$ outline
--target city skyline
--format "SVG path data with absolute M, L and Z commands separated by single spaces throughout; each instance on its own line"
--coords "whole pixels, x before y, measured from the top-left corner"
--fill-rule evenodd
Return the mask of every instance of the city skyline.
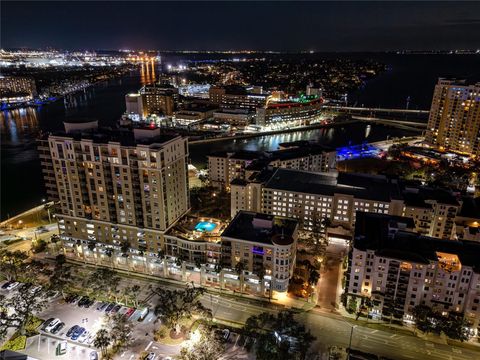
M 349 359 L 394 360 L 471 360 L 480 355 L 480 39 L 480 3 L 458 2 L 341 1 L 333 2 L 265 2 L 3 1 L 1 5 L 0 92 L 1 163 L 0 228 L 0 352 L 23 359 L 51 360 L 55 355 L 66 359 L 213 360 Z
M 44 48 L 49 47 L 67 49 L 148 49 L 171 50 L 250 50 L 334 52 L 367 51 L 480 49 L 480 42 L 476 34 L 480 25 L 480 4 L 471 2 L 443 2 L 439 3 L 421 2 L 307 2 L 303 3 L 281 2 L 242 3 L 234 2 L 102 2 L 89 3 L 71 2 L 14 2 L 4 1 L 2 5 L 2 47 L 7 48 Z M 131 10 L 142 16 L 131 16 Z M 29 31 L 29 36 L 25 38 L 25 31 Z

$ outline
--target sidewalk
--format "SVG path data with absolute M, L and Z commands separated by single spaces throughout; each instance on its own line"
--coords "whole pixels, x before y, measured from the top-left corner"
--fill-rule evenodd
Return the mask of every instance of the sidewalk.
M 241 298 L 254 301 L 260 303 L 264 306 L 266 306 L 280 310 L 288 307 L 288 304 L 290 307 L 303 308 L 305 305 L 305 301 L 303 301 L 292 299 L 287 303 L 280 302 L 272 298 L 270 302 L 268 298 L 262 298 L 243 293 L 243 294 L 230 290 L 211 287 L 205 287 L 207 294 L 219 294 L 225 297 L 241 299 Z M 125 278 L 137 278 L 149 280 L 155 280 L 156 282 L 170 285 L 185 286 L 191 283 L 189 282 L 185 282 L 173 279 L 167 278 L 141 273 L 115 268 L 114 270 Z M 67 262 L 86 268 L 95 269 L 102 265 L 96 265 L 85 263 L 79 260 L 67 258 Z M 41 258 L 37 256 L 35 257 L 39 260 L 44 259 L 54 261 L 55 258 L 51 256 Z M 111 269 L 111 267 L 103 266 L 103 267 Z

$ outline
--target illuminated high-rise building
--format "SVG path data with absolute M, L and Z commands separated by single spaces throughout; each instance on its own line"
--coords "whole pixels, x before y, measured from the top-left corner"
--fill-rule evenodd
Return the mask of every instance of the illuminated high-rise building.
M 430 113 L 426 138 L 427 143 L 440 148 L 474 156 L 480 156 L 480 82 L 473 85 L 467 85 L 450 80 L 440 79 L 435 87 Z
M 112 130 L 96 129 L 96 122 L 77 124 L 66 124 L 66 133 L 47 136 L 39 142 L 47 189 L 53 184 L 49 197 L 59 201 L 59 211 L 56 216 L 65 249 L 73 248 L 74 244 L 82 244 L 93 243 L 104 249 L 118 249 L 122 243 L 128 243 L 133 250 L 155 253 L 163 248 L 163 233 L 189 210 L 189 201 L 187 167 L 188 147 L 186 139 L 176 135 L 162 135 L 159 128 L 152 126 L 136 128 L 132 131 L 124 129 Z

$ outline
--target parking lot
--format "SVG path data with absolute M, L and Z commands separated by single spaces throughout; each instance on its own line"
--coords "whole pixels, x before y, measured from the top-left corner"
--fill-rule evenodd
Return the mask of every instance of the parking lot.
M 40 313 L 36 315 L 44 320 L 52 318 L 58 319 L 65 324 L 57 333 L 53 334 L 49 331 L 45 331 L 43 324 L 39 329 L 40 335 L 29 338 L 24 353 L 36 358 L 41 359 L 61 358 L 70 359 L 89 359 L 92 352 L 96 350 L 93 345 L 93 339 L 90 344 L 86 344 L 87 336 L 74 340 L 66 336 L 69 329 L 76 325 L 84 328 L 90 334 L 96 333 L 106 321 L 106 306 L 100 312 L 97 308 L 101 302 L 95 302 L 88 308 L 78 306 L 78 301 L 75 303 L 68 303 L 59 295 L 49 299 L 47 307 Z M 149 335 L 153 334 L 155 316 L 150 312 L 142 322 L 138 321 L 142 315 L 142 310 L 135 310 L 128 319 L 134 324 L 132 337 L 139 348 L 144 347 L 148 342 L 145 335 L 148 333 Z M 56 349 L 59 343 L 67 341 L 67 350 L 66 354 L 60 355 L 56 355 Z M 20 285 L 12 289 L 0 289 L 0 294 L 4 295 L 8 297 L 13 295 L 18 289 Z M 128 307 L 118 306 L 117 313 L 126 315 L 129 309 Z
M 26 349 L 22 352 L 34 358 L 41 359 L 57 359 L 89 360 L 91 352 L 96 352 L 101 355 L 93 345 L 93 338 L 90 344 L 85 343 L 88 337 L 84 337 L 82 342 L 67 337 L 66 335 L 69 329 L 76 325 L 84 328 L 90 333 L 96 333 L 106 321 L 106 306 L 100 312 L 97 308 L 101 302 L 95 302 L 87 308 L 78 306 L 78 300 L 74 303 L 69 303 L 64 300 L 61 295 L 57 295 L 49 299 L 45 310 L 36 315 L 45 320 L 53 318 L 66 324 L 59 331 L 53 334 L 49 331 L 42 330 L 43 324 L 39 329 L 40 334 L 27 339 Z M 151 310 L 140 323 L 138 320 L 142 311 L 136 309 L 128 319 L 134 324 L 131 336 L 132 342 L 125 351 L 118 353 L 114 358 L 132 360 L 137 359 L 139 354 L 145 351 L 156 353 L 156 360 L 168 358 L 177 355 L 180 351 L 182 345 L 165 345 L 153 341 L 154 330 L 160 325 L 156 322 L 156 317 Z M 254 359 L 253 355 L 246 350 L 247 344 L 256 340 L 250 338 L 246 339 L 238 334 L 231 332 L 226 345 L 226 352 L 222 359 Z M 21 284 L 13 289 L 0 289 L 0 294 L 11 296 L 19 289 Z M 67 342 L 66 353 L 61 355 L 56 354 L 57 345 Z M 118 307 L 118 314 L 125 314 L 129 308 L 125 307 Z M 155 304 L 155 296 L 148 302 Z M 208 301 L 212 302 L 211 296 Z

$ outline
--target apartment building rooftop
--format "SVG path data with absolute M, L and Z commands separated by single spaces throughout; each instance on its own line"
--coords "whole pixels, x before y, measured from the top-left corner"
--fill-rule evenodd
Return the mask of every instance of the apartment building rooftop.
M 91 140 L 95 143 L 102 144 L 106 144 L 111 142 L 118 143 L 123 146 L 132 147 L 139 145 L 147 145 L 151 147 L 159 146 L 181 136 L 177 134 L 165 134 L 161 133 L 159 128 L 144 124 L 136 126 L 133 130 L 126 128 L 95 128 L 81 129 L 69 131 L 57 131 L 49 133 L 45 133 L 40 137 L 47 140 L 49 136 L 54 136 L 70 138 L 76 141 L 85 140 Z
M 336 193 L 348 194 L 359 198 L 382 201 L 389 201 L 392 199 L 400 198 L 400 192 L 397 184 L 390 181 L 384 176 L 361 174 L 341 173 L 337 174 L 333 173 L 331 174 L 308 172 L 296 170 L 278 168 L 265 186 L 266 188 L 303 193 L 309 193 L 332 196 Z
M 407 231 L 407 226 L 412 226 L 408 222 L 413 220 L 409 218 L 396 217 L 391 215 L 359 212 L 357 213 L 353 246 L 361 251 L 370 250 L 374 250 L 376 256 L 387 257 L 403 261 L 408 261 L 426 264 L 437 261 L 446 263 L 445 266 L 460 267 L 463 265 L 472 267 L 476 272 L 480 272 L 480 242 L 464 241 L 443 240 L 431 237 L 426 237 L 411 231 Z M 401 224 L 404 226 L 397 226 Z
M 298 224 L 297 220 L 289 218 L 278 216 L 252 212 L 240 211 L 230 223 L 222 234 L 222 238 L 226 237 L 235 239 L 261 243 L 271 245 L 290 245 L 295 241 L 293 236 Z
M 459 203 L 456 197 L 450 192 L 444 189 L 434 188 L 420 185 L 416 187 L 406 187 L 403 192 L 403 197 L 405 200 L 405 204 L 408 205 L 423 207 L 427 208 L 431 206 L 425 201 L 430 200 L 434 200 L 439 203 L 449 205 L 459 206 Z

